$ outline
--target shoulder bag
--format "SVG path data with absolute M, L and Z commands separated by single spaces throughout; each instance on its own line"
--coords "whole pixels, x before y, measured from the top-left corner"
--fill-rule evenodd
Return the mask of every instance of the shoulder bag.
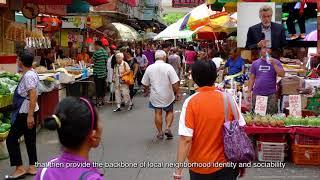
M 134 82 L 133 71 L 129 70 L 129 73 L 123 76 L 122 79 L 123 82 L 128 85 L 134 85 Z M 128 66 L 125 62 L 125 71 L 128 72 Z
M 224 124 L 223 131 L 224 149 L 224 153 L 228 161 L 238 163 L 247 163 L 255 160 L 256 156 L 253 146 L 243 127 L 239 126 L 239 117 L 237 108 L 235 105 L 234 100 L 230 97 L 232 96 L 225 94 L 227 93 L 223 93 L 224 101 L 225 122 Z M 231 105 L 232 113 L 235 119 L 233 121 L 229 121 L 229 117 L 228 106 L 229 102 Z

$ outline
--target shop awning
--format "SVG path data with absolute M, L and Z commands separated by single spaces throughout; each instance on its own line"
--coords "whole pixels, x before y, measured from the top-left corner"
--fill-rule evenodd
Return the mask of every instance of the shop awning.
M 40 5 L 70 5 L 72 4 L 72 0 L 23 0 L 23 3 L 34 3 Z M 108 3 L 108 0 L 86 0 L 87 2 L 93 6 L 95 6 Z

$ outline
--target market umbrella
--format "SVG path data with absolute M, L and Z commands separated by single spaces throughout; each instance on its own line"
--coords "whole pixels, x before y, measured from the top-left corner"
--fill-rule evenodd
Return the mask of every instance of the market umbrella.
M 159 34 L 152 32 L 148 32 L 144 34 L 143 39 L 147 40 L 151 40 Z
M 198 6 L 195 8 L 184 17 L 181 25 L 179 29 L 182 30 L 190 30 L 194 31 L 195 30 L 199 27 L 203 26 L 207 24 L 210 16 L 210 11 L 212 10 L 209 10 L 206 4 L 201 4 L 203 5 Z
M 140 40 L 141 38 L 138 32 L 133 28 L 125 24 L 119 23 L 110 23 L 106 28 L 108 29 L 104 31 L 109 35 L 114 36 L 112 35 L 116 34 L 116 39 L 122 41 L 127 41 Z
M 26 3 L 34 3 L 40 5 L 71 5 L 73 1 L 74 0 L 23 0 L 24 5 Z M 93 6 L 95 6 L 108 3 L 108 0 L 86 0 L 87 2 Z
M 166 28 L 166 29 L 161 32 L 155 37 L 154 36 L 154 40 L 161 40 L 178 39 L 187 39 L 192 37 L 192 34 L 195 32 L 188 30 L 179 30 L 183 21 L 183 19 L 181 19 L 176 22 L 177 23 L 172 24 Z

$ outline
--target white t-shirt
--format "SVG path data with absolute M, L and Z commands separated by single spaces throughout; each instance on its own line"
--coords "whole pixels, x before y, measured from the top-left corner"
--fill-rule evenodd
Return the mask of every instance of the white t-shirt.
M 221 64 L 223 61 L 223 59 L 219 57 L 216 57 L 212 58 L 212 60 L 215 64 L 217 69 L 220 68 Z
M 22 78 L 20 83 L 18 87 L 18 94 L 23 97 L 28 98 L 29 90 L 34 89 L 36 89 L 36 92 L 38 96 L 38 91 L 39 79 L 38 75 L 33 69 L 29 71 L 22 77 Z M 28 113 L 29 111 L 29 100 L 27 99 L 25 99 L 22 104 L 20 109 L 19 113 Z M 38 103 L 36 103 L 35 111 L 36 113 L 39 109 Z
M 154 107 L 158 107 L 161 108 L 169 106 L 175 99 L 174 91 L 173 90 L 172 85 L 178 82 L 180 80 L 179 79 L 173 67 L 169 64 L 168 64 L 161 60 L 157 60 L 154 64 L 151 65 L 147 68 L 142 80 L 142 84 L 146 86 L 150 86 L 150 102 Z

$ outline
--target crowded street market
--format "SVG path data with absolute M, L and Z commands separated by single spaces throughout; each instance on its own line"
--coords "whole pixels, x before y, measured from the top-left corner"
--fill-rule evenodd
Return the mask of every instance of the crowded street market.
M 152 179 L 156 180 L 171 179 L 209 180 L 301 179 L 320 180 L 320 39 L 320 2 L 316 0 L 216 0 L 198 1 L 164 0 L 158 1 L 144 0 L 0 0 L 0 179 L 34 179 L 38 180 L 81 179 Z

